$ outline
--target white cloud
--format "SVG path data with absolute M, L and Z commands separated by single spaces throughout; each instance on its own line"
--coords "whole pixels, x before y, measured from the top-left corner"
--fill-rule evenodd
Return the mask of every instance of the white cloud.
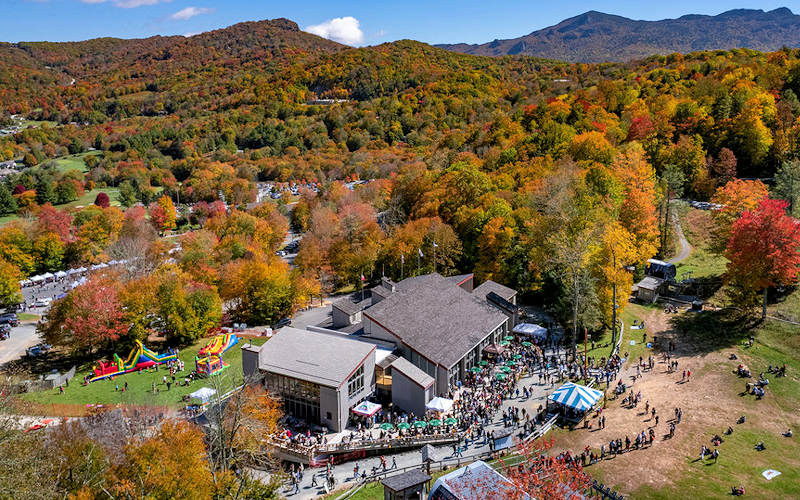
M 81 0 L 82 3 L 89 4 L 98 4 L 103 3 L 107 0 Z
M 185 33 L 181 36 L 188 38 L 201 34 L 201 32 L 188 32 L 186 33 Z
M 319 24 L 306 27 L 305 31 L 334 41 L 349 45 L 356 45 L 363 42 L 364 36 L 357 19 L 351 16 L 337 18 L 331 19 Z
M 200 8 L 191 6 L 193 7 L 187 7 L 171 15 L 170 18 L 174 20 L 187 20 L 198 15 L 207 14 L 213 11 L 209 8 L 200 7 Z

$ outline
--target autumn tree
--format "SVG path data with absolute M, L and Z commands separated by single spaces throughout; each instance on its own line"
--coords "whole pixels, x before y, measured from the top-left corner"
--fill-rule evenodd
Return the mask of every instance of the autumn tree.
M 23 299 L 20 286 L 20 282 L 22 275 L 18 268 L 0 257 L 0 306 L 5 307 L 21 303 Z
M 519 460 L 515 460 L 513 465 L 505 466 L 504 458 L 499 460 L 504 474 L 516 489 L 507 491 L 505 495 L 494 497 L 494 491 L 487 491 L 483 498 L 490 499 L 494 498 L 519 499 L 527 498 L 576 500 L 585 498 L 583 494 L 590 485 L 591 479 L 578 464 L 576 460 L 572 460 L 565 454 L 554 456 L 549 452 L 553 446 L 553 442 L 542 439 L 532 441 L 517 448 Z
M 654 169 L 647 161 L 644 155 L 644 151 L 638 146 L 628 148 L 616 156 L 611 168 L 617 178 L 624 189 L 624 201 L 620 207 L 618 217 L 621 224 L 633 237 L 637 255 L 629 264 L 643 262 L 655 255 L 657 251 L 658 225 L 657 214 L 658 196 Z
M 168 265 L 161 268 L 154 277 L 158 283 L 155 288 L 156 310 L 159 327 L 169 342 L 173 344 L 184 345 L 195 341 L 204 335 L 212 328 L 218 325 L 222 315 L 222 304 L 215 286 L 190 281 L 185 274 L 173 265 Z
M 221 275 L 220 289 L 225 300 L 230 302 L 229 313 L 234 320 L 253 325 L 270 325 L 291 314 L 294 306 L 294 292 L 288 266 L 285 262 L 271 255 L 234 262 L 225 267 Z
M 65 346 L 75 353 L 81 352 L 92 353 L 96 347 L 105 347 L 117 340 L 128 332 L 128 324 L 124 321 L 125 313 L 119 300 L 117 284 L 109 278 L 97 277 L 72 290 L 64 297 L 53 303 L 45 321 L 36 327 L 49 344 Z
M 149 209 L 151 222 L 156 229 L 157 230 L 162 233 L 166 232 L 175 228 L 177 215 L 175 207 L 171 199 L 167 196 L 161 196 L 158 200 L 150 205 Z
M 751 305 L 753 295 L 762 291 L 762 320 L 766 318 L 767 310 L 767 293 L 769 288 L 774 286 L 795 283 L 800 272 L 800 224 L 798 220 L 786 215 L 787 201 L 762 199 L 754 209 L 744 211 L 741 216 L 733 225 L 725 255 L 729 260 L 726 276 L 729 283 L 736 289 L 739 304 L 745 306 Z
M 111 473 L 110 492 L 118 498 L 163 498 L 191 500 L 210 497 L 214 488 L 214 484 L 210 467 L 206 457 L 203 432 L 191 423 L 181 421 L 165 420 L 158 429 L 155 435 L 139 442 L 135 441 L 126 445 L 124 459 Z
M 717 189 L 711 201 L 722 206 L 718 209 L 711 212 L 715 225 L 713 231 L 711 248 L 718 253 L 724 253 L 730 240 L 732 226 L 745 211 L 753 210 L 768 194 L 768 188 L 759 181 L 751 181 L 736 179 Z
M 104 192 L 99 192 L 94 200 L 94 204 L 102 208 L 108 208 L 110 205 L 110 200 L 108 195 Z

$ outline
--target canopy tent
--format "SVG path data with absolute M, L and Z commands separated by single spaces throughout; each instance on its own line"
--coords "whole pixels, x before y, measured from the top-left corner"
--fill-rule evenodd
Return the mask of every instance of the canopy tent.
M 63 271 L 56 271 L 58 272 L 54 273 L 55 277 L 61 279 L 61 278 L 65 278 L 67 275 L 67 273 Z
M 55 275 L 49 272 L 47 272 L 40 276 L 44 279 L 47 280 L 54 279 L 55 277 Z
M 505 350 L 505 347 L 498 345 L 494 344 L 490 344 L 483 349 L 483 352 L 498 355 L 502 354 Z
M 426 405 L 426 409 L 440 412 L 444 413 L 449 412 L 453 405 L 453 400 L 439 397 L 435 397 L 429 401 Z
M 377 413 L 382 407 L 380 404 L 364 400 L 352 409 L 352 412 L 356 414 L 361 416 L 370 417 Z
M 217 392 L 214 388 L 204 387 L 190 394 L 190 398 L 200 400 L 201 403 L 207 403 Z
M 590 409 L 602 398 L 603 394 L 601 391 L 577 384 L 571 382 L 567 382 L 551 394 L 548 399 L 557 404 L 580 411 L 586 411 Z
M 45 278 L 41 275 L 37 275 L 30 278 L 30 280 L 31 282 L 36 283 L 44 281 Z
M 527 323 L 521 323 L 513 328 L 512 332 L 540 339 L 545 339 L 547 336 L 547 329 L 539 325 Z

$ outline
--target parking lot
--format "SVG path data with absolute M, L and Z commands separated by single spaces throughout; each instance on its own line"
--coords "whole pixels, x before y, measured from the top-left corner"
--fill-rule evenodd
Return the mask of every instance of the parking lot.
M 0 341 L 0 366 L 17 359 L 23 356 L 28 348 L 41 342 L 36 332 L 36 322 L 25 322 L 16 327 L 12 327 L 11 336 L 8 340 Z

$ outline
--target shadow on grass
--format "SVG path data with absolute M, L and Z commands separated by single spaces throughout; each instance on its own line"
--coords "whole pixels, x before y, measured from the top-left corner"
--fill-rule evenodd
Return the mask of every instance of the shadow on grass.
M 702 300 L 707 300 L 714 296 L 722 287 L 723 283 L 721 277 L 711 276 L 699 277 L 693 278 L 692 283 L 683 292 L 687 294 L 696 296 Z
M 676 316 L 670 319 L 671 326 L 702 352 L 705 353 L 731 347 L 740 343 L 749 337 L 751 330 L 760 324 L 750 317 L 744 316 L 737 312 L 728 310 L 704 311 L 700 313 L 687 313 Z

